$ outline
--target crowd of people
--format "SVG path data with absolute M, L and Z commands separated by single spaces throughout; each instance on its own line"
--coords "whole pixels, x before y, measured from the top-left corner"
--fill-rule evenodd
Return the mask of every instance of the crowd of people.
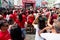
M 23 7 L 22 9 L 6 9 L 6 10 L 2 10 L 0 11 L 0 40 L 27 40 L 25 39 L 26 38 L 26 31 L 28 28 L 29 27 L 30 33 L 33 33 L 35 28 L 36 29 L 35 40 L 47 40 L 47 39 L 44 38 L 43 37 L 41 37 L 41 33 L 55 33 L 57 34 L 60 33 L 60 25 L 59 25 L 60 24 L 60 14 L 59 13 L 60 13 L 60 9 L 59 8 L 53 7 L 53 8 L 47 8 L 47 7 L 43 7 L 42 9 L 40 6 L 39 8 L 35 8 L 35 9 L 31 8 L 30 9 L 24 9 Z M 48 40 L 49 40 L 49 39 Z

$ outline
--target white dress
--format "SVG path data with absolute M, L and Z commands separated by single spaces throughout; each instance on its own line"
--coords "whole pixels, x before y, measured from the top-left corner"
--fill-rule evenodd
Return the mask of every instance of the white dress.
M 36 40 L 45 40 L 43 38 L 39 36 L 38 31 L 39 31 L 38 24 L 35 24 L 33 25 L 36 30 L 35 39 Z

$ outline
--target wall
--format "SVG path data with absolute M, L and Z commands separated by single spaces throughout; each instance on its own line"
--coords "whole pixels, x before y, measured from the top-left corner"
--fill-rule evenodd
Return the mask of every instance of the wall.
M 14 6 L 14 0 L 8 0 L 9 4 L 8 2 L 9 6 Z
M 1 0 L 1 7 L 8 8 L 9 8 L 8 1 L 9 0 L 3 1 L 5 0 Z

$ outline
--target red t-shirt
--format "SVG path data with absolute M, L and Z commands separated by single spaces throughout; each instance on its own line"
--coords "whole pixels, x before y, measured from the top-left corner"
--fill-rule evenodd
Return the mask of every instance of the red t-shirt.
M 14 14 L 10 14 L 10 18 L 11 18 L 15 21 L 17 18 L 17 14 L 15 12 Z
M 6 18 L 6 15 L 1 15 L 5 18 Z
M 13 19 L 13 14 L 10 14 L 10 18 Z
M 55 12 L 55 14 L 53 14 L 52 18 L 55 19 L 57 19 L 57 15 L 58 16 Z
M 25 22 L 27 21 L 27 19 L 26 15 L 23 14 L 22 17 Z
M 20 28 L 26 28 L 24 26 L 25 22 L 23 19 L 21 22 L 17 19 L 15 22 L 19 25 Z
M 54 20 L 53 22 L 53 19 L 57 19 L 57 14 L 56 13 L 52 15 L 51 18 L 50 24 L 53 24 Z
M 14 13 L 13 16 L 14 22 L 17 18 L 17 13 Z
M 7 40 L 11 39 L 11 37 L 8 31 L 4 32 L 0 31 L 0 40 Z
M 28 23 L 31 24 L 32 24 L 32 23 L 34 20 L 34 15 L 30 15 L 29 17 L 28 15 Z

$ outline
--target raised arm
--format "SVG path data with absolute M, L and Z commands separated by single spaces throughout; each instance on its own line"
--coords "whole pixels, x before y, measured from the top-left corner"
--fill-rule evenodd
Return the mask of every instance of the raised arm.
M 38 14 L 32 24 L 33 25 L 34 24 L 38 24 L 38 19 L 39 15 Z
M 44 30 L 47 30 L 52 28 L 52 25 L 50 23 L 51 14 L 50 13 L 47 23 L 48 26 L 41 30 L 40 29 L 40 34 L 44 32 Z
M 47 23 L 48 26 L 51 27 L 53 26 L 50 24 L 51 13 L 50 13 Z

